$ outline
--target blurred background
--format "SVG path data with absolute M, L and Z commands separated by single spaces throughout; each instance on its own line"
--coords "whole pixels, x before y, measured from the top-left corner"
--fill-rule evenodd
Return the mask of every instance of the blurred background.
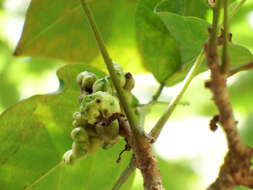
M 223 133 L 220 128 L 213 133 L 209 128 L 209 122 L 212 116 L 217 113 L 216 109 L 211 100 L 211 95 L 209 91 L 204 88 L 204 82 L 208 77 L 208 73 L 202 73 L 194 79 L 189 89 L 164 129 L 162 134 L 155 145 L 155 149 L 159 157 L 159 164 L 162 171 L 169 174 L 164 177 L 164 182 L 169 189 L 186 190 L 201 190 L 213 181 L 216 177 L 226 151 L 226 141 Z M 10 106 L 23 99 L 36 94 L 43 94 L 56 91 L 59 87 L 59 83 L 55 73 L 58 68 L 65 64 L 63 61 L 54 59 L 35 57 L 13 57 L 12 54 L 21 35 L 26 10 L 29 4 L 30 0 L 0 0 L 0 109 L 0 113 Z M 229 83 L 232 103 L 234 107 L 236 119 L 239 121 L 239 126 L 243 140 L 249 145 L 253 145 L 253 71 L 247 71 L 229 79 Z M 135 95 L 139 98 L 142 103 L 148 102 L 152 97 L 159 85 L 153 77 L 141 64 L 139 56 L 135 49 L 130 45 L 124 47 L 123 54 L 118 47 L 112 46 L 108 44 L 110 51 L 115 52 L 115 60 L 123 66 L 125 70 L 135 73 L 136 85 L 134 91 Z M 231 31 L 233 34 L 233 41 L 244 45 L 253 51 L 253 1 L 248 0 L 238 13 L 231 21 Z M 160 115 L 167 106 L 161 103 L 154 106 L 146 121 L 147 131 L 154 125 Z M 181 86 L 179 84 L 173 87 L 164 89 L 160 100 L 168 102 Z M 135 181 L 133 189 L 141 189 L 142 183 L 140 174 L 138 174 Z M 130 32 L 134 32 L 132 28 L 128 28 Z M 210 12 L 206 17 L 210 17 Z

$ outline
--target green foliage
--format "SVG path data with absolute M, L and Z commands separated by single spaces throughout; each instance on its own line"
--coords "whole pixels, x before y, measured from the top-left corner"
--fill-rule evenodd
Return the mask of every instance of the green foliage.
M 26 20 L 23 31 L 22 37 L 15 51 L 16 56 L 17 55 L 44 56 L 58 58 L 71 62 L 78 62 L 83 61 L 87 62 L 95 59 L 98 52 L 95 40 L 91 32 L 86 18 L 82 11 L 81 6 L 79 1 L 57 0 L 52 2 L 48 0 L 43 1 L 39 1 L 32 0 L 26 15 Z M 117 46 L 119 41 L 117 39 L 119 34 L 124 34 L 129 40 L 129 36 L 133 36 L 133 32 L 127 27 L 133 21 L 122 18 L 121 14 L 129 14 L 129 12 L 133 10 L 134 1 L 126 2 L 115 0 L 111 0 L 110 2 L 104 1 L 99 2 L 95 1 L 90 2 L 91 6 L 94 11 L 99 26 L 107 43 L 114 42 Z M 123 27 L 117 27 L 122 21 L 126 25 Z M 122 12 L 118 13 L 119 8 Z M 129 42 L 121 42 L 124 44 Z
M 109 190 L 128 162 L 129 154 L 124 155 L 121 164 L 116 164 L 118 154 L 124 147 L 123 140 L 108 150 L 100 150 L 101 140 L 97 138 L 86 139 L 90 136 L 78 128 L 73 129 L 71 116 L 73 112 L 79 111 L 80 105 L 78 101 L 80 90 L 75 82 L 76 75 L 83 71 L 95 72 L 99 78 L 79 82 L 81 86 L 88 86 L 94 92 L 103 91 L 115 96 L 115 91 L 111 85 L 111 78 L 100 71 L 86 65 L 76 64 L 63 67 L 58 72 L 61 87 L 57 92 L 45 95 L 37 95 L 22 101 L 12 106 L 0 115 L 0 189 L 7 190 L 21 189 L 25 187 L 37 190 L 53 189 L 94 190 L 100 189 Z M 171 86 L 181 81 L 186 75 L 208 38 L 209 17 L 211 11 L 206 0 L 139 0 L 137 5 L 135 0 L 125 1 L 121 0 L 99 1 L 90 2 L 96 20 L 111 54 L 114 59 L 122 63 L 132 72 L 141 70 L 138 64 L 140 56 L 142 62 L 146 69 L 152 73 L 159 83 Z M 102 70 L 96 43 L 81 8 L 79 1 L 57 0 L 53 1 L 45 0 L 40 1 L 32 0 L 27 13 L 22 36 L 15 51 L 16 55 L 37 57 L 22 59 L 14 59 L 11 55 L 11 50 L 5 41 L 0 40 L 0 85 L 1 89 L 0 98 L 0 109 L 5 108 L 16 102 L 20 97 L 18 82 L 22 83 L 20 75 L 37 76 L 63 63 L 54 59 L 40 57 L 50 57 L 64 60 L 68 63 L 78 62 L 93 63 Z M 232 69 L 253 60 L 252 49 L 252 29 L 247 18 L 252 11 L 253 3 L 249 1 L 230 22 L 233 39 L 229 46 L 230 59 Z M 166 189 L 190 189 L 197 176 L 187 165 L 179 163 L 169 163 L 159 158 L 159 164 Z M 230 86 L 231 98 L 234 106 L 246 116 L 252 109 L 252 71 L 247 74 L 242 75 Z M 186 100 L 192 104 L 188 109 L 184 109 L 185 115 L 189 115 L 189 110 L 193 110 L 192 115 L 198 113 L 209 115 L 217 112 L 211 101 L 206 100 L 211 96 L 203 86 L 202 80 L 186 94 Z M 97 154 L 89 155 L 72 166 L 58 166 L 64 152 L 70 148 L 73 138 L 72 150 L 81 150 L 74 154 L 78 157 L 82 156 L 89 151 Z M 122 69 L 116 65 L 121 84 L 128 93 L 132 106 L 136 108 L 139 104 L 138 99 L 130 93 L 134 85 L 134 78 L 127 78 Z M 241 131 L 241 136 L 248 145 L 252 145 L 252 137 L 251 114 Z M 95 132 L 106 138 L 111 131 L 106 130 L 98 125 Z M 33 187 L 31 184 L 56 166 L 58 168 Z M 95 119 L 92 114 L 98 116 L 99 112 L 86 113 L 86 120 L 92 120 L 92 125 Z M 134 175 L 122 189 L 131 189 Z M 112 123 L 112 127 L 116 127 L 115 135 L 118 134 L 118 123 Z M 77 115 L 73 126 L 80 127 Z M 152 108 L 161 111 L 165 107 L 160 105 Z M 207 71 L 204 63 L 198 72 Z M 25 65 L 22 72 L 18 69 L 20 65 Z M 1 10 L 4 0 L 0 0 Z M 234 4 L 230 8 L 236 5 L 236 1 L 231 0 Z M 97 110 L 104 112 L 104 107 Z M 93 108 L 97 106 L 93 104 L 89 106 Z M 14 67 L 12 63 L 19 65 Z
M 180 66 L 180 58 L 179 49 L 175 41 L 172 37 L 168 32 L 166 28 L 162 22 L 159 18 L 153 11 L 159 0 L 152 1 L 146 0 L 140 0 L 137 7 L 136 14 L 136 22 L 137 40 L 140 53 L 142 57 L 142 61 L 149 71 L 150 70 L 155 77 L 160 83 L 164 83 L 170 75 L 171 76 Z
M 137 36 L 140 53 L 141 53 L 143 62 L 146 66 L 153 74 L 160 83 L 166 83 L 166 85 L 173 85 L 181 81 L 185 77 L 194 61 L 202 49 L 208 38 L 208 27 L 210 27 L 209 23 L 203 19 L 207 10 L 207 5 L 201 1 L 161 1 L 152 2 L 145 0 L 141 0 L 137 8 L 136 17 Z M 238 45 L 230 44 L 229 50 L 231 57 L 231 64 L 237 66 L 246 62 L 253 60 L 253 56 L 248 49 Z M 204 63 L 200 71 L 201 72 L 206 70 Z M 194 9 L 196 6 L 203 8 Z
M 83 65 L 76 64 L 63 67 L 58 72 L 58 76 L 61 83 L 61 87 L 58 92 L 46 95 L 38 95 L 22 101 L 6 110 L 0 117 L 0 137 L 1 141 L 0 152 L 0 189 L 21 189 L 31 183 L 53 167 L 60 161 L 64 152 L 70 147 L 71 143 L 70 135 L 72 118 L 72 113 L 78 109 L 78 97 L 80 93 L 75 81 L 76 75 L 84 70 L 96 73 L 100 78 L 104 74 L 93 68 Z M 105 152 L 101 150 L 94 156 L 90 156 L 85 159 L 71 168 L 66 166 L 62 166 L 36 185 L 33 189 L 75 189 L 73 190 L 85 189 L 89 190 L 94 189 L 110 189 L 120 172 L 122 167 L 126 166 L 127 160 L 125 157 L 120 164 L 116 164 L 117 155 L 123 148 L 122 142 L 113 148 Z M 103 162 L 96 162 L 97 158 L 103 160 Z
M 171 82 L 171 78 L 176 76 L 181 70 L 185 63 L 180 60 L 184 57 L 184 52 L 180 51 L 181 46 L 177 42 L 171 31 L 169 31 L 156 13 L 154 12 L 156 7 L 156 11 L 166 11 L 184 15 L 198 15 L 199 17 L 203 17 L 208 7 L 201 1 L 163 1 L 159 4 L 160 0 L 152 1 L 144 0 L 140 0 L 137 7 L 136 16 L 136 20 L 137 40 L 139 49 L 142 57 L 142 61 L 145 66 L 151 71 L 157 80 L 161 83 L 165 83 L 169 85 L 174 84 L 174 82 Z M 198 7 L 203 7 L 200 9 L 195 9 L 196 5 Z M 175 22 L 179 24 L 176 20 Z
M 27 12 L 27 16 L 22 37 L 15 51 L 15 55 L 22 55 L 45 56 L 60 58 L 70 61 L 90 61 L 98 53 L 97 51 L 96 44 L 88 29 L 89 26 L 83 15 L 79 1 L 63 1 L 59 0 L 53 1 L 46 0 L 48 1 L 32 1 Z M 93 6 L 98 16 L 98 21 L 104 29 L 103 34 L 107 40 L 110 35 L 110 31 L 104 28 L 112 22 L 107 22 L 112 18 L 113 6 L 112 8 L 108 2 L 104 1 Z
M 158 14 L 161 18 L 165 24 L 170 33 L 174 38 L 179 45 L 180 49 L 181 57 L 181 63 L 182 67 L 172 75 L 172 77 L 168 79 L 169 84 L 174 84 L 178 82 L 184 78 L 188 72 L 191 66 L 203 47 L 206 42 L 208 38 L 208 28 L 210 25 L 205 21 L 198 18 L 192 17 L 186 17 L 178 15 L 173 13 L 167 12 L 159 12 Z M 253 60 L 253 54 L 246 48 L 242 46 L 231 43 L 230 42 L 229 47 L 230 63 L 232 67 L 241 65 Z M 205 63 L 203 63 L 201 68 L 199 72 L 206 71 Z

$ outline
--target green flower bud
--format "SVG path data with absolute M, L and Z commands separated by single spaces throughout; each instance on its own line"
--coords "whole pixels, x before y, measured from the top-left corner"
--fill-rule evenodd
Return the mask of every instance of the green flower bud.
M 103 125 L 103 122 L 97 124 L 96 127 L 96 131 L 98 135 L 101 139 L 103 139 L 104 142 L 108 142 L 112 141 L 112 140 L 117 138 L 119 135 L 119 128 L 118 121 L 116 120 L 111 123 L 111 124 L 107 126 Z
M 73 120 L 72 124 L 74 127 L 78 127 L 83 126 L 83 128 L 86 124 L 87 126 L 87 123 L 85 119 L 83 118 L 81 113 L 80 112 L 76 112 L 73 114 L 74 122 Z
M 86 95 L 91 94 L 85 91 L 84 90 L 78 98 L 78 102 L 80 105 L 82 101 Z
M 74 142 L 72 145 L 72 152 L 74 157 L 78 159 L 79 159 L 85 156 L 88 152 L 89 147 L 89 143 L 83 142 L 85 143 L 81 142 Z
M 82 117 L 80 112 L 76 112 L 72 115 L 73 117 L 73 119 L 78 120 L 82 120 Z
M 100 91 L 86 96 L 83 100 L 81 104 L 81 112 L 84 119 L 90 124 L 94 124 L 101 118 L 106 118 L 110 117 L 113 113 L 120 112 L 120 107 L 118 99 L 110 94 L 106 92 L 102 92 Z
M 126 80 L 124 75 L 125 75 L 123 70 L 121 66 L 118 64 L 114 63 L 113 66 L 116 72 L 117 76 L 120 81 L 121 86 L 124 87 Z
M 88 72 L 85 72 L 87 71 L 81 73 L 77 76 L 77 80 L 76 78 L 78 84 L 80 85 L 81 89 L 83 89 L 89 92 L 92 90 L 92 86 L 97 79 L 97 77 L 94 73 Z
M 109 80 L 109 77 L 104 77 L 102 78 L 97 80 L 93 85 L 93 92 L 99 92 L 97 91 L 107 92 L 111 94 L 112 94 L 113 90 L 112 91 L 112 87 Z
M 124 87 L 125 90 L 130 91 L 134 88 L 135 82 L 135 81 L 131 73 L 130 74 L 129 72 L 125 74 L 125 77 L 126 81 Z
M 111 141 L 105 141 L 102 146 L 103 149 L 107 149 L 111 148 L 114 144 L 118 143 L 119 140 L 119 136 L 115 138 L 110 140 Z
M 63 156 L 63 159 L 64 163 L 72 165 L 74 163 L 75 159 L 73 155 L 73 154 L 72 150 L 68 150 L 70 151 L 65 152 Z
M 85 127 L 85 131 L 86 131 L 89 137 L 97 137 L 97 133 L 94 127 L 94 125 L 87 124 Z
M 79 127 L 78 128 L 74 128 L 71 133 L 71 136 L 74 142 L 76 142 L 89 143 L 89 138 L 87 133 L 83 128 Z
M 99 149 L 102 143 L 102 140 L 96 137 L 91 137 L 90 140 L 90 144 L 88 152 L 88 154 L 92 154 L 96 153 Z

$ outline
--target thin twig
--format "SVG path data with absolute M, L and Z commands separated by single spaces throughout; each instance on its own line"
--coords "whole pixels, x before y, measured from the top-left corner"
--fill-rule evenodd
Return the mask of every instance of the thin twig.
M 134 156 L 133 156 L 130 161 L 128 165 L 125 169 L 121 174 L 120 176 L 113 187 L 112 190 L 119 190 L 121 187 L 127 180 L 135 170 L 136 168 L 135 164 L 135 160 Z
M 228 76 L 229 77 L 234 75 L 242 71 L 246 71 L 252 69 L 253 69 L 253 62 L 250 62 L 244 65 L 242 65 L 236 68 L 229 71 Z
M 229 69 L 229 64 L 228 47 L 228 32 L 229 28 L 228 23 L 228 0 L 223 0 L 224 13 L 223 24 L 223 41 L 222 58 L 222 67 L 221 65 L 222 72 L 227 73 Z
M 158 99 L 160 97 L 163 90 L 165 86 L 162 82 L 153 96 L 152 97 L 152 101 L 151 99 L 148 103 L 144 104 L 140 104 L 139 107 L 142 108 L 142 112 L 144 119 L 148 113 L 149 113 L 151 109 L 150 108 L 155 104 L 159 102 Z M 167 101 L 166 104 L 168 104 Z
M 195 76 L 200 66 L 203 61 L 204 56 L 204 52 L 202 49 L 201 52 L 197 58 L 191 69 L 187 75 L 183 82 L 183 85 L 179 92 L 176 95 L 169 104 L 168 107 L 164 113 L 160 118 L 151 131 L 150 134 L 155 139 L 157 139 L 160 134 L 161 131 L 165 124 L 168 120 L 179 102 L 185 92 L 189 86 L 192 80 Z
M 157 91 L 154 95 L 151 102 L 157 101 L 161 94 L 163 90 L 165 85 L 162 83 L 161 83 Z

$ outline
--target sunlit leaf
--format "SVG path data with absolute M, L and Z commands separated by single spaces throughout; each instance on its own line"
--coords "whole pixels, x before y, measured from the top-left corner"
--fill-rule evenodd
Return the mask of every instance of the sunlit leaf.
M 169 85 L 175 84 L 170 82 L 170 78 L 175 75 L 178 75 L 178 71 L 182 69 L 183 65 L 182 59 L 180 51 L 180 44 L 177 43 L 172 35 L 166 28 L 154 11 L 167 11 L 176 13 L 182 15 L 186 15 L 197 16 L 201 18 L 205 16 L 208 7 L 204 1 L 200 0 L 190 1 L 186 1 L 182 0 L 176 1 L 169 0 L 165 1 L 157 0 L 156 1 L 140 0 L 137 7 L 136 16 L 136 20 L 137 40 L 140 54 L 141 54 L 143 64 L 145 65 L 147 69 L 151 71 L 157 80 L 161 83 L 165 83 Z
M 164 83 L 169 76 L 173 75 L 173 73 L 181 67 L 179 48 L 175 41 L 169 33 L 165 26 L 159 18 L 153 11 L 155 7 L 160 0 L 151 1 L 149 0 L 140 0 L 136 12 L 136 22 L 137 40 L 140 54 L 141 54 L 143 64 L 147 67 L 147 69 L 151 71 L 155 77 L 160 83 Z
M 89 61 L 95 58 L 98 52 L 96 43 L 92 34 L 88 23 L 86 17 L 82 11 L 80 1 L 56 0 L 53 1 L 47 0 L 40 1 L 32 0 L 27 12 L 22 36 L 15 51 L 15 55 L 45 56 L 63 59 L 71 62 L 78 61 Z M 114 17 L 117 12 L 118 6 L 123 6 L 122 1 L 120 5 L 118 4 L 118 0 L 113 0 L 109 1 L 90 1 L 91 7 L 94 12 L 95 17 L 98 24 L 106 41 L 108 41 L 111 37 L 114 24 Z
M 25 187 L 29 188 L 32 183 L 46 173 L 60 162 L 64 152 L 71 148 L 71 143 L 70 132 L 72 129 L 72 113 L 78 110 L 79 106 L 77 100 L 80 93 L 77 85 L 75 81 L 76 75 L 80 72 L 85 70 L 93 72 L 102 77 L 103 73 L 91 67 L 79 64 L 62 67 L 57 73 L 62 87 L 55 93 L 44 95 L 37 95 L 22 101 L 14 105 L 5 111 L 0 117 L 0 189 L 21 189 Z M 49 189 L 66 189 L 78 190 L 83 189 L 85 190 L 110 189 L 123 168 L 128 163 L 128 156 L 124 156 L 122 161 L 119 165 L 116 162 L 119 152 L 124 148 L 123 142 L 118 144 L 109 150 L 101 150 L 96 154 L 76 163 L 73 167 L 69 166 L 61 166 L 30 189 L 42 190 Z M 132 184 L 130 180 L 128 187 Z
M 210 25 L 205 21 L 197 18 L 191 17 L 184 17 L 173 13 L 167 12 L 159 12 L 158 14 L 165 24 L 171 34 L 175 39 L 178 42 L 181 54 L 181 61 L 185 64 L 193 61 L 197 56 L 208 38 L 208 33 L 207 29 Z
M 204 20 L 194 17 L 186 17 L 176 14 L 168 12 L 161 12 L 157 13 L 165 24 L 167 28 L 170 33 L 174 38 L 179 45 L 180 52 L 181 56 L 181 63 L 182 67 L 178 70 L 168 79 L 167 83 L 174 84 L 178 82 L 184 78 L 189 70 L 194 61 L 200 52 L 203 48 L 208 39 L 208 27 L 211 25 Z M 252 60 L 253 60 L 253 56 L 251 52 L 246 48 L 242 46 L 236 44 L 230 43 L 229 46 L 229 52 L 230 60 L 232 67 L 241 65 L 239 64 L 244 64 Z M 207 69 L 204 63 L 203 63 L 201 68 L 198 72 L 202 72 Z

